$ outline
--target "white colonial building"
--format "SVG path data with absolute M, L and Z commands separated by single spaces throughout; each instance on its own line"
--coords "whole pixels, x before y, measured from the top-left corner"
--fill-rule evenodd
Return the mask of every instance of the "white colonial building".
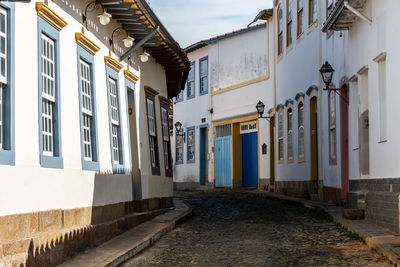
M 145 1 L 56 1 L 14 3 L 1 1 L 0 6 L 0 189 L 0 230 L 0 264 L 25 264 L 29 260 L 44 260 L 40 264 L 56 265 L 68 256 L 88 246 L 96 245 L 140 222 L 131 220 L 133 212 L 170 207 L 173 190 L 171 155 L 169 141 L 169 127 L 168 123 L 169 99 L 177 95 L 184 84 L 189 68 L 189 62 L 185 54 L 163 26 Z M 67 239 L 77 245 L 67 249 Z M 56 251 L 57 257 L 51 255 L 52 251 Z
M 175 152 L 174 183 L 176 187 L 188 189 L 197 188 L 230 187 L 264 187 L 271 174 L 267 171 L 269 160 L 266 149 L 271 147 L 269 141 L 268 122 L 265 118 L 259 120 L 256 105 L 260 100 L 268 106 L 273 106 L 273 56 L 273 47 L 269 45 L 268 41 L 273 39 L 273 23 L 264 23 L 201 41 L 186 48 L 192 67 L 187 83 L 186 89 L 174 101 L 174 123 L 181 122 L 183 131 L 182 135 L 176 135 Z M 272 9 L 265 15 L 269 20 L 272 16 Z M 267 52 L 264 47 L 270 48 Z

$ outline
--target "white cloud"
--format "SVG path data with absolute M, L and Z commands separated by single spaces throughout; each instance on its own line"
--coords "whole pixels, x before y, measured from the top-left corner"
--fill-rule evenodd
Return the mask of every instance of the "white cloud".
M 151 7 L 167 29 L 183 48 L 184 47 L 201 40 L 210 38 L 214 36 L 243 28 L 252 21 L 258 12 L 263 9 L 272 7 L 272 0 L 247 0 L 243 1 L 233 0 L 150 0 Z

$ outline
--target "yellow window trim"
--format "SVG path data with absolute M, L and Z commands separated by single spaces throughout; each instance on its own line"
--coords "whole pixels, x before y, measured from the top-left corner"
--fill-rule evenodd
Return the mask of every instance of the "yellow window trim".
M 51 25 L 57 29 L 59 31 L 63 29 L 68 23 L 59 15 L 49 7 L 49 6 L 42 2 L 36 2 L 36 11 L 38 16 L 39 16 L 46 21 Z
M 118 72 L 123 68 L 123 65 L 116 60 L 114 59 L 110 56 L 105 56 L 104 58 L 105 64 L 112 68 L 113 69 Z
M 159 92 L 148 86 L 144 86 L 145 93 L 146 92 L 150 94 L 155 96 L 160 94 L 159 93 Z
M 269 79 L 269 75 L 265 75 L 254 79 L 239 83 L 228 87 L 217 90 L 214 91 L 214 87 L 212 94 L 213 96 L 221 94 L 234 90 L 241 88 L 246 86 L 264 81 Z
M 162 102 L 168 105 L 172 104 L 171 103 L 171 101 L 165 97 L 160 95 L 158 96 L 160 101 L 161 102 Z
M 255 115 L 250 115 L 242 117 L 238 117 L 225 120 L 221 121 L 214 122 L 212 123 L 212 127 L 228 124 L 231 124 L 245 122 L 249 121 L 258 120 L 258 114 L 253 114 Z
M 136 83 L 139 79 L 139 77 L 135 75 L 135 74 L 128 70 L 124 70 L 124 74 L 125 78 L 134 83 L 135 85 Z
M 97 45 L 87 37 L 84 34 L 76 32 L 75 35 L 75 37 L 76 43 L 89 52 L 90 54 L 95 55 L 100 49 L 101 48 Z

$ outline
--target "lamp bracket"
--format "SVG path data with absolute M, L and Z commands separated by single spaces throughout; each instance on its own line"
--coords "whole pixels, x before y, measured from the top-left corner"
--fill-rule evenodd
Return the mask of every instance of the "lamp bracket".
M 93 1 L 89 3 L 88 3 L 86 7 L 85 8 L 84 13 L 82 15 L 82 20 L 84 24 L 87 20 L 87 12 L 91 12 L 95 10 L 100 6 L 101 6 L 101 4 L 96 2 L 97 1 Z
M 272 119 L 273 120 L 275 116 L 274 115 L 272 116 L 264 116 L 260 115 L 259 118 L 260 119 L 267 119 L 269 121 Z
M 111 47 L 112 47 L 112 46 L 114 42 L 114 34 L 117 33 L 119 34 L 116 36 L 119 36 L 123 34 L 123 28 L 121 27 L 117 27 L 119 28 L 114 29 L 111 35 L 111 38 L 109 39 L 109 43 Z
M 344 100 L 349 106 L 349 102 L 348 98 L 344 97 L 340 92 L 340 91 L 344 90 L 340 88 L 325 88 L 322 90 L 327 91 L 333 91 L 341 97 L 343 101 Z
M 150 39 L 155 35 L 156 35 L 160 28 L 159 26 L 156 26 L 154 30 L 141 40 L 135 45 L 132 47 L 119 58 L 119 62 L 123 61 L 125 59 L 134 52 L 138 49 Z

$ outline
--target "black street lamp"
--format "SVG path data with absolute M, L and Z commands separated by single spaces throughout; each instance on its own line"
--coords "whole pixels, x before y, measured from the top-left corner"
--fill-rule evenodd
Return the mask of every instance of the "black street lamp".
M 183 136 L 183 142 L 185 142 L 185 135 L 184 131 L 183 134 L 181 131 L 182 127 L 182 123 L 178 121 L 175 123 L 176 135 L 177 136 Z
M 259 101 L 256 106 L 257 111 L 259 115 L 259 118 L 263 118 L 268 119 L 266 120 L 272 119 L 275 117 L 273 116 L 263 116 L 264 111 L 265 107 L 265 104 L 261 101 Z
M 330 87 L 330 86 L 332 82 L 334 70 L 327 60 L 322 66 L 320 70 L 319 70 L 321 74 L 323 82 L 324 82 L 326 88 L 322 89 L 328 91 L 335 91 L 347 104 L 349 103 L 347 98 L 346 98 L 339 92 L 337 92 L 343 90 L 340 88 L 334 88 Z

